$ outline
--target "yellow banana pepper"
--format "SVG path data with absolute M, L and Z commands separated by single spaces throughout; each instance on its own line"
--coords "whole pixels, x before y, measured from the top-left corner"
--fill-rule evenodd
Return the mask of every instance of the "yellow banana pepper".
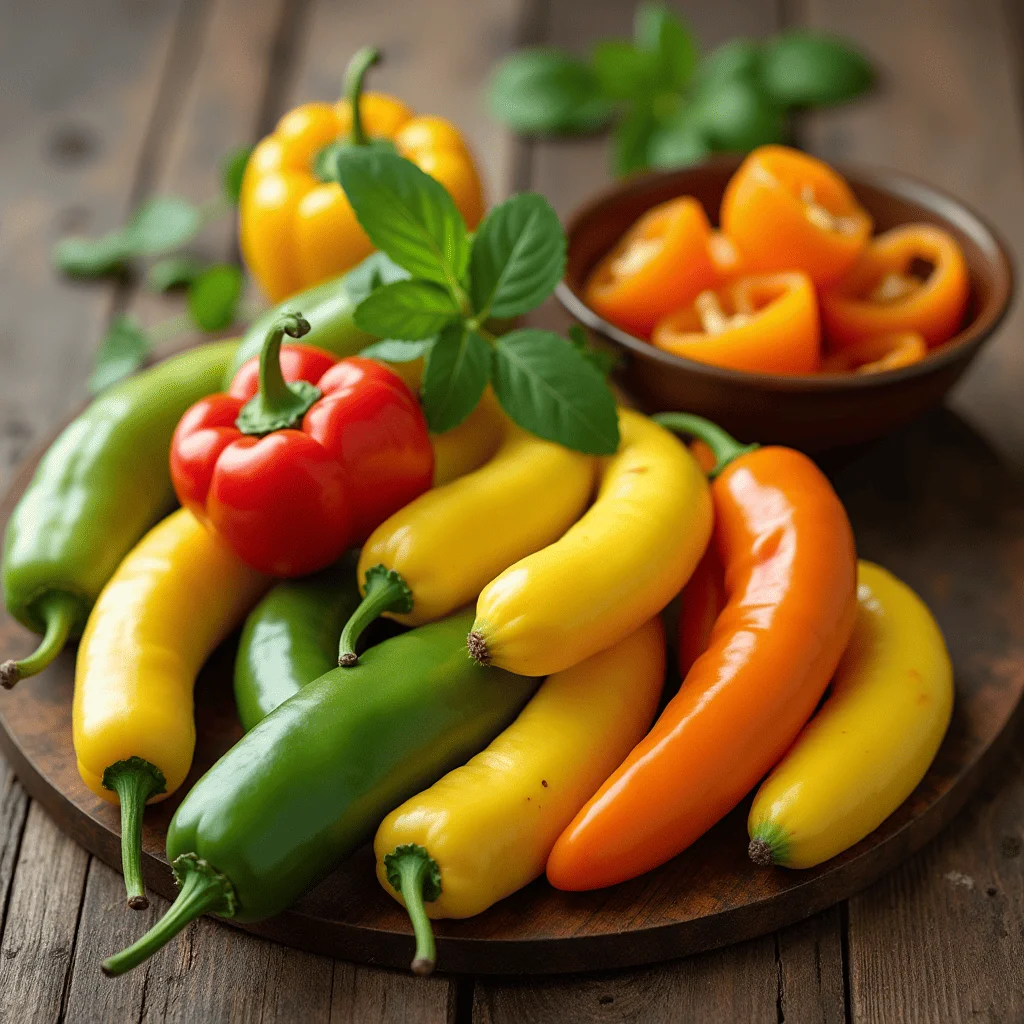
M 165 799 L 183 783 L 191 764 L 195 743 L 192 690 L 197 673 L 210 653 L 243 619 L 271 582 L 247 566 L 183 508 L 159 523 L 127 555 L 101 593 L 91 613 L 78 650 L 73 710 L 73 738 L 80 775 L 91 791 L 108 802 L 121 804 L 123 869 L 131 907 L 147 906 L 141 879 L 141 820 L 144 804 Z
M 695 568 L 711 537 L 712 507 L 707 481 L 691 453 L 671 434 L 638 412 L 622 409 L 619 416 L 622 441 L 618 453 L 605 459 L 594 506 L 558 541 L 510 566 L 485 587 L 478 598 L 476 621 L 468 639 L 470 653 L 478 662 L 496 665 L 519 674 L 544 675 L 570 667 L 622 638 L 663 608 L 679 592 Z
M 564 671 L 549 677 L 512 724 L 478 755 L 393 811 L 381 824 L 374 841 L 378 878 L 385 890 L 407 907 L 417 934 L 417 949 L 413 971 L 427 974 L 434 964 L 433 938 L 427 918 L 464 918 L 480 913 L 541 875 L 556 838 L 649 728 L 657 707 L 665 675 L 664 635 L 661 620 L 656 616 L 617 644 Z
M 471 231 L 484 215 L 482 185 L 472 156 L 456 127 L 440 117 L 416 117 L 403 102 L 387 95 L 361 92 L 364 74 L 379 57 L 378 51 L 366 47 L 355 55 L 348 70 L 348 98 L 336 104 L 308 103 L 292 110 L 280 120 L 274 132 L 259 143 L 249 159 L 243 179 L 239 204 L 240 244 L 248 269 L 274 304 L 295 293 L 349 270 L 374 250 L 341 187 L 316 160 L 325 148 L 346 138 L 354 145 L 367 145 L 370 139 L 391 140 L 398 152 L 445 186 Z
M 463 423 L 445 433 L 430 435 L 434 451 L 434 467 L 433 486 L 438 487 L 451 482 L 479 468 L 493 456 L 502 440 L 504 419 L 493 392 L 488 388 L 478 404 Z
M 951 718 L 953 699 L 952 667 L 941 632 L 925 604 L 910 588 L 878 565 L 863 561 L 858 564 L 858 607 L 853 636 L 832 681 L 829 697 L 758 791 L 749 814 L 750 856 L 755 862 L 803 869 L 822 863 L 859 842 L 896 810 L 919 784 L 936 755 Z

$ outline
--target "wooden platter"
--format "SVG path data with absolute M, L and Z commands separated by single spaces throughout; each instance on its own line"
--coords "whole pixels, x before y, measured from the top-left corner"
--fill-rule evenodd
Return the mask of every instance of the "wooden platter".
M 744 804 L 680 857 L 640 879 L 596 893 L 564 894 L 539 881 L 473 920 L 436 923 L 440 970 L 489 974 L 570 972 L 622 967 L 671 959 L 767 933 L 845 899 L 906 858 L 952 820 L 1008 738 L 1024 689 L 1024 503 L 1019 485 L 969 427 L 943 409 L 898 434 L 865 447 L 832 455 L 823 463 L 851 514 L 861 555 L 886 565 L 921 593 L 940 621 L 955 663 L 957 698 L 952 726 L 933 768 L 909 800 L 875 833 L 839 858 L 806 873 L 756 869 L 747 859 Z M 119 865 L 118 811 L 89 792 L 79 779 L 71 743 L 72 652 L 66 652 L 49 671 L 0 696 L 0 745 L 28 792 L 85 848 L 111 865 Z M 246 929 L 289 945 L 360 962 L 405 968 L 412 952 L 411 934 L 400 909 L 375 882 L 370 849 L 363 849 L 287 913 Z M 192 773 L 177 797 L 241 734 L 233 707 L 231 689 L 232 643 L 227 643 L 206 666 L 196 688 L 198 743 Z M 166 827 L 177 801 L 173 798 L 147 810 L 144 840 L 146 882 L 153 890 L 173 899 L 174 885 L 163 851 Z M 21 627 L 6 615 L 0 620 L 0 652 L 25 652 L 31 644 Z M 3 526 L 32 475 L 34 462 L 24 468 L 0 509 Z

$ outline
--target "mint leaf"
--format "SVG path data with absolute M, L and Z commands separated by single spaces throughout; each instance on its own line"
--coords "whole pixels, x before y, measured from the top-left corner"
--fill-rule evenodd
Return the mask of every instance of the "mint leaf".
M 842 40 L 829 35 L 799 29 L 782 34 L 766 44 L 763 59 L 763 78 L 766 89 L 776 103 L 789 106 L 823 106 L 847 101 L 867 91 L 874 82 L 874 71 L 868 60 Z
M 435 283 L 419 280 L 406 280 L 378 286 L 355 310 L 355 324 L 362 330 L 377 337 L 407 340 L 419 340 L 434 336 L 460 314 L 460 309 L 448 291 Z
M 536 193 L 525 193 L 514 196 L 491 210 L 480 225 L 473 241 L 470 259 L 470 295 L 473 308 L 482 321 L 490 317 L 513 317 L 532 310 L 551 294 L 564 272 L 566 253 L 565 233 L 557 215 L 545 198 Z
M 434 339 L 428 339 L 416 341 L 387 339 L 371 344 L 359 352 L 360 356 L 384 362 L 395 363 L 411 362 L 426 355 L 434 343 Z
M 221 179 L 223 192 L 228 201 L 237 206 L 239 202 L 242 183 L 247 164 L 253 150 L 253 146 L 242 146 L 228 153 L 221 163 Z
M 354 145 L 349 139 L 338 139 L 328 144 L 318 151 L 313 160 L 312 167 L 313 174 L 319 181 L 327 183 L 339 183 L 339 175 L 337 162 L 340 154 L 346 149 Z M 358 148 L 366 150 L 379 150 L 397 154 L 397 148 L 392 140 L 384 138 L 372 138 Z
M 63 273 L 77 277 L 95 277 L 108 275 L 122 268 L 126 260 L 131 254 L 125 240 L 119 232 L 113 232 L 96 239 L 74 236 L 63 239 L 55 245 L 52 256 L 55 267 Z
M 700 162 L 710 156 L 711 148 L 701 130 L 691 123 L 685 121 L 657 128 L 651 137 L 648 149 L 648 160 L 652 167 L 671 169 L 689 166 Z
M 615 453 L 619 442 L 618 421 L 614 399 L 602 375 L 571 344 L 552 332 L 536 329 L 520 329 L 503 336 L 496 341 L 493 386 L 502 408 L 518 425 L 538 436 L 588 454 L 605 455 Z
M 200 210 L 182 198 L 176 197 L 157 197 L 145 203 L 137 209 L 123 230 L 122 234 L 131 253 L 139 255 L 156 255 L 179 247 L 192 238 L 202 228 L 203 218 Z
M 442 185 L 410 162 L 392 153 L 368 147 L 349 146 L 339 153 L 337 160 L 339 179 L 361 225 L 374 245 L 411 274 L 444 285 L 456 296 L 468 262 L 469 246 L 465 224 L 451 197 Z
M 94 395 L 133 373 L 143 365 L 148 355 L 150 346 L 148 337 L 137 321 L 130 317 L 119 314 L 113 318 L 97 353 L 93 371 L 87 383 L 90 393 Z
M 203 272 L 206 266 L 203 262 L 192 257 L 183 256 L 181 257 L 169 257 L 159 261 L 150 268 L 147 277 L 147 284 L 150 289 L 157 292 L 166 292 L 173 288 L 189 285 Z
M 356 306 L 379 287 L 396 281 L 409 279 L 409 273 L 393 261 L 384 253 L 378 251 L 367 257 L 343 277 L 345 293 Z
M 597 44 L 592 52 L 591 63 L 600 86 L 606 96 L 619 100 L 644 99 L 657 85 L 659 77 L 659 55 L 638 48 L 625 40 L 607 40 Z
M 490 346 L 479 334 L 460 323 L 452 325 L 444 330 L 430 349 L 423 375 L 421 390 L 424 411 L 431 432 L 442 433 L 461 424 L 478 403 L 491 375 L 492 352 Z
M 575 350 L 605 378 L 619 365 L 619 357 L 613 352 L 606 349 L 594 347 L 590 344 L 586 331 L 579 323 L 573 323 L 568 330 L 569 340 Z
M 195 279 L 189 287 L 188 298 L 189 311 L 197 326 L 207 332 L 219 331 L 231 325 L 234 321 L 243 285 L 243 276 L 239 267 L 233 264 L 217 264 L 207 269 Z
M 612 140 L 612 158 L 614 174 L 624 176 L 637 171 L 645 169 L 649 166 L 648 148 L 658 124 L 649 106 L 643 103 L 639 103 L 623 117 L 614 129 Z
M 698 53 L 696 44 L 691 33 L 678 17 L 663 4 L 646 2 L 641 4 L 636 11 L 634 26 L 634 35 L 637 46 L 658 56 L 661 81 L 669 89 L 680 91 L 688 84 L 697 62 Z
M 761 47 L 756 42 L 745 39 L 734 39 L 720 46 L 701 60 L 696 77 L 698 90 L 715 88 L 736 78 L 744 78 L 751 81 L 758 80 L 761 72 Z
M 733 78 L 713 89 L 703 90 L 694 101 L 691 111 L 695 127 L 715 149 L 746 152 L 762 144 L 783 142 L 786 132 L 785 112 L 756 83 L 740 78 Z

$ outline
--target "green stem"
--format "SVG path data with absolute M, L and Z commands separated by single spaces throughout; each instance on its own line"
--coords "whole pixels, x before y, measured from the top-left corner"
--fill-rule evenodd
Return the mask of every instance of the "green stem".
M 705 442 L 712 451 L 716 460 L 714 467 L 707 475 L 714 480 L 734 459 L 758 449 L 758 444 L 743 445 L 720 427 L 708 420 L 692 414 L 677 412 L 667 412 L 654 415 L 652 419 L 667 429 L 695 437 Z
M 233 916 L 236 902 L 233 888 L 229 880 L 205 861 L 192 854 L 185 854 L 176 859 L 173 866 L 181 886 L 179 894 L 166 914 L 143 937 L 121 952 L 110 957 L 102 963 L 101 968 L 104 974 L 111 977 L 118 976 L 139 965 L 160 949 L 188 924 L 205 913 L 213 911 L 226 916 Z
M 66 591 L 52 591 L 39 598 L 36 610 L 44 625 L 44 635 L 36 649 L 31 655 L 19 660 L 8 660 L 0 664 L 0 685 L 9 690 L 21 679 L 37 674 L 50 665 L 65 646 L 71 631 L 77 619 L 81 605 L 80 599 Z
M 376 565 L 366 571 L 364 597 L 347 622 L 340 637 L 338 665 L 344 667 L 353 667 L 358 661 L 356 646 L 364 630 L 384 612 L 406 614 L 412 611 L 414 602 L 412 592 L 400 574 L 381 565 Z
M 380 50 L 367 45 L 356 52 L 347 66 L 345 78 L 345 94 L 351 106 L 352 118 L 350 142 L 355 145 L 365 146 L 369 140 L 363 126 L 360 104 L 365 76 L 368 70 L 381 59 Z
M 425 909 L 424 901 L 435 901 L 441 894 L 440 869 L 426 849 L 416 844 L 407 844 L 398 847 L 384 858 L 384 866 L 389 884 L 402 895 L 413 929 L 416 942 L 415 954 L 411 966 L 413 973 L 420 976 L 429 975 L 434 969 L 436 958 L 435 942 L 431 924 Z
M 297 427 L 308 409 L 321 397 L 321 393 L 313 384 L 302 380 L 289 383 L 284 378 L 280 361 L 280 350 L 285 334 L 292 338 L 301 338 L 310 331 L 310 325 L 299 313 L 281 312 L 272 323 L 261 350 L 259 369 L 259 391 L 241 410 L 236 420 L 236 427 L 244 434 L 260 436 L 279 430 Z
M 789 858 L 790 836 L 777 822 L 761 820 L 750 830 L 750 842 L 748 848 L 748 854 L 751 860 L 759 866 L 768 867 L 772 865 L 785 865 Z
M 127 905 L 133 909 L 145 909 L 149 905 L 142 878 L 142 819 L 147 800 L 152 796 L 166 791 L 166 781 L 162 772 L 153 764 L 139 757 L 132 757 L 109 766 L 104 772 L 102 782 L 104 787 L 117 793 L 121 809 L 121 840 L 122 868 L 127 894 Z

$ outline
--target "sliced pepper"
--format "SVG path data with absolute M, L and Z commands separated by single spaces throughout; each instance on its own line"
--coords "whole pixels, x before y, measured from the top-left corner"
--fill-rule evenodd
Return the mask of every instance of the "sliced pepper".
M 838 281 L 853 265 L 866 247 L 872 228 L 872 219 L 859 204 L 844 179 L 825 163 L 809 155 L 784 146 L 771 145 L 758 148 L 750 153 L 728 183 L 721 206 L 722 231 L 737 245 L 746 273 L 802 270 L 820 287 Z
M 969 296 L 969 278 L 965 258 L 956 240 L 944 230 L 929 224 L 908 224 L 888 231 L 874 238 L 846 277 L 822 296 L 822 313 L 829 341 L 837 348 L 843 348 L 874 335 L 911 332 L 921 334 L 929 348 L 939 346 L 957 333 L 962 325 Z
M 742 278 L 718 290 L 701 292 L 692 303 L 668 315 L 657 324 L 652 335 L 653 344 L 664 351 L 697 361 L 738 370 L 777 373 L 809 373 L 818 370 L 820 363 L 821 335 L 816 296 L 811 280 L 804 273 L 792 272 Z
M 822 371 L 828 373 L 854 372 L 860 374 L 876 373 L 908 366 L 920 361 L 927 355 L 928 349 L 923 337 L 915 332 L 881 334 L 863 339 L 825 358 L 822 364 Z

